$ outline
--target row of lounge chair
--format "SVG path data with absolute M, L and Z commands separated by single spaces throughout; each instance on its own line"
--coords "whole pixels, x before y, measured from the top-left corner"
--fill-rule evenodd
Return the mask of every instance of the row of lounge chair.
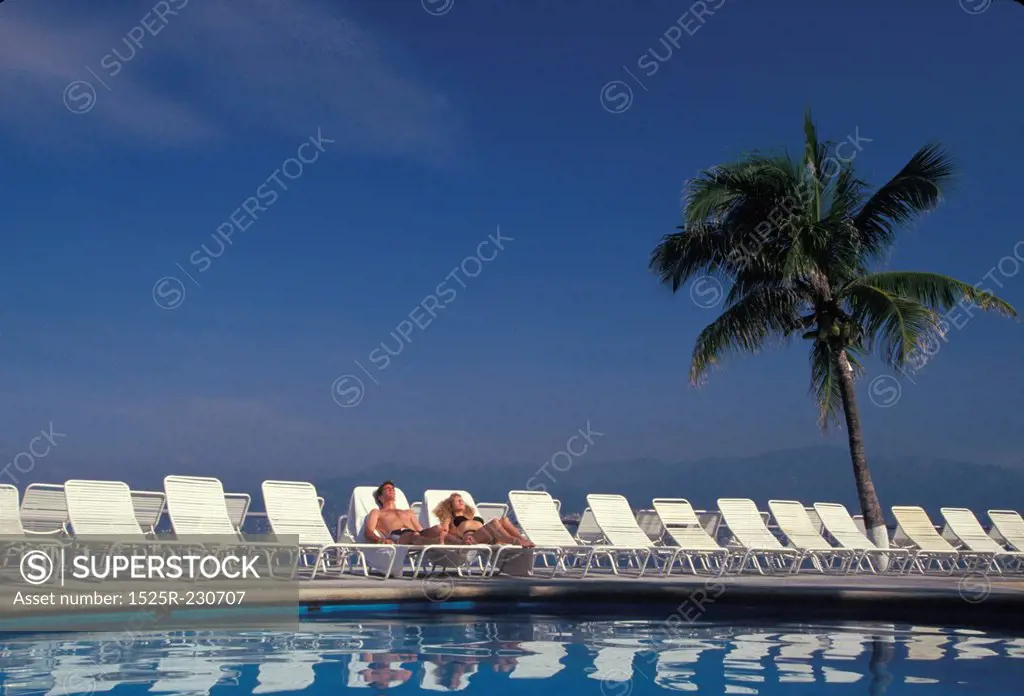
M 26 488 L 18 506 L 18 491 L 11 485 L 0 485 L 0 518 L 0 531 L 5 530 L 4 523 L 17 524 L 12 511 L 20 508 L 19 513 L 21 529 L 30 534 L 43 534 L 54 535 L 67 534 L 69 521 L 64 484 L 31 483 Z M 155 533 L 158 524 L 166 512 L 166 494 L 162 491 L 130 490 L 131 500 L 138 524 L 147 533 Z M 236 531 L 241 531 L 250 509 L 251 499 L 249 493 L 224 493 L 229 518 Z M 322 508 L 324 501 L 321 497 L 319 503 Z
M 992 532 L 988 534 L 974 513 L 967 508 L 941 508 L 945 523 L 940 531 L 920 506 L 896 506 L 891 509 L 898 525 L 890 548 L 878 548 L 868 537 L 862 524 L 840 503 L 816 503 L 810 508 L 797 501 L 771 500 L 768 512 L 760 511 L 751 499 L 718 499 L 719 512 L 708 525 L 685 499 L 654 499 L 653 510 L 643 510 L 636 514 L 636 526 L 655 543 L 662 542 L 679 549 L 681 554 L 701 553 L 709 560 L 721 564 L 723 557 L 731 557 L 731 568 L 741 572 L 750 568 L 759 572 L 771 569 L 799 572 L 808 563 L 821 572 L 877 572 L 882 569 L 899 573 L 936 571 L 950 573 L 981 568 L 999 573 L 1024 568 L 1024 519 L 1015 511 L 991 510 Z M 612 538 L 624 543 L 623 528 L 635 541 L 640 539 L 624 516 L 624 499 L 620 496 L 587 496 L 591 506 L 584 514 L 577 536 L 585 536 L 591 544 Z M 717 524 L 727 527 L 731 539 L 724 547 L 717 539 Z M 614 528 L 608 506 L 618 509 L 619 530 Z M 773 517 L 779 534 L 775 534 L 768 524 Z M 692 557 L 686 560 L 694 571 Z
M 655 498 L 652 509 L 635 514 L 624 496 L 589 494 L 588 507 L 574 537 L 562 522 L 558 503 L 544 491 L 511 491 L 506 503 L 476 503 L 468 491 L 427 490 L 419 507 L 410 505 L 404 493 L 396 488 L 396 506 L 417 509 L 423 526 L 438 524 L 432 508 L 451 493 L 458 493 L 488 519 L 510 513 L 536 547 L 469 545 L 408 546 L 369 544 L 363 537 L 364 520 L 376 506 L 371 485 L 355 488 L 337 540 L 332 536 L 322 516 L 323 500 L 309 482 L 265 481 L 262 486 L 267 520 L 275 537 L 297 540 L 302 566 L 311 576 L 375 571 L 385 578 L 411 570 L 413 577 L 432 567 L 452 567 L 459 575 L 528 574 L 535 571 L 538 560 L 552 575 L 577 571 L 584 576 L 593 569 L 642 575 L 653 569 L 667 576 L 675 570 L 713 574 L 753 572 L 797 573 L 809 567 L 820 572 L 951 573 L 981 569 L 998 573 L 1024 570 L 1024 519 L 1017 511 L 989 510 L 993 531 L 988 534 L 972 511 L 962 508 L 942 508 L 945 526 L 937 529 L 922 507 L 898 506 L 891 509 L 898 524 L 891 548 L 877 548 L 842 504 L 818 503 L 809 508 L 797 501 L 771 500 L 765 513 L 750 499 L 719 499 L 713 524 L 685 499 Z M 218 478 L 167 476 L 163 492 L 133 491 L 123 482 L 71 480 L 62 485 L 31 484 L 20 506 L 16 487 L 0 485 L 0 536 L 116 536 L 132 539 L 151 539 L 165 509 L 176 537 L 192 539 L 212 535 L 246 541 L 240 531 L 250 498 L 244 494 L 226 494 Z M 30 529 L 25 520 L 38 525 L 46 512 L 50 529 Z M 719 543 L 719 525 L 728 530 L 728 541 Z M 773 517 L 779 534 L 768 525 Z

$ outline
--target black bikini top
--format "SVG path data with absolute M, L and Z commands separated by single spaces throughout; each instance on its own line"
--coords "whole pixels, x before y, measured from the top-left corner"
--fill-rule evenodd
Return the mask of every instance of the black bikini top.
M 452 521 L 452 525 L 457 528 L 463 523 L 470 519 L 464 516 L 455 516 Z M 472 519 L 482 524 L 485 522 L 481 517 L 477 517 L 472 518 Z

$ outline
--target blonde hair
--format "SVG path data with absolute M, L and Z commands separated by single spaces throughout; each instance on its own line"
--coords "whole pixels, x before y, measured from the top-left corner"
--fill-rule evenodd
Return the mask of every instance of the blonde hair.
M 453 507 L 453 498 L 457 496 L 462 497 L 459 493 L 453 493 L 434 508 L 433 513 L 443 525 L 449 523 L 454 519 L 455 515 Z M 474 517 L 476 512 L 474 507 L 464 501 L 464 510 L 462 515 L 468 518 Z

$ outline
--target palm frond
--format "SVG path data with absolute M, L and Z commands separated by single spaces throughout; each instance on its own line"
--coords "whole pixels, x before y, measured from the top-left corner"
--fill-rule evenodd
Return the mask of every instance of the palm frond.
M 816 180 L 820 181 L 822 174 L 823 164 L 827 154 L 827 144 L 819 142 L 816 128 L 809 106 L 805 109 L 804 122 L 804 137 L 803 170 L 810 173 Z
M 843 163 L 838 172 L 828 183 L 823 192 L 825 200 L 825 208 L 827 212 L 822 217 L 823 221 L 830 221 L 848 220 L 854 218 L 863 203 L 865 184 L 856 177 L 853 167 L 848 163 Z
M 832 351 L 828 343 L 824 341 L 816 341 L 810 353 L 811 371 L 811 389 L 819 410 L 818 425 L 824 430 L 832 423 L 839 423 L 842 406 L 842 400 L 836 364 Z
M 684 219 L 688 221 L 705 221 L 719 216 L 721 211 L 728 210 L 739 194 L 736 190 L 727 185 L 728 177 L 726 173 L 730 167 L 738 165 L 721 165 L 721 166 L 700 172 L 698 176 L 688 181 L 684 190 L 683 201 Z
M 828 232 L 824 245 L 818 256 L 820 266 L 825 269 L 833 288 L 843 285 L 852 279 L 867 272 L 859 233 L 851 221 L 862 203 L 865 184 L 855 177 L 853 167 L 844 163 L 837 175 L 825 190 L 826 210 L 818 224 Z
M 727 280 L 736 282 L 734 290 L 741 293 L 770 279 L 777 279 L 782 274 L 793 243 L 801 228 L 800 220 L 804 203 L 797 174 L 799 170 L 787 157 L 754 155 L 747 162 L 726 165 L 704 172 L 690 183 L 685 213 L 688 226 L 715 230 L 716 235 L 713 265 Z M 654 265 L 663 265 L 667 244 Z M 729 250 L 722 259 L 722 248 Z M 676 277 L 682 277 L 677 266 Z M 682 256 L 681 249 L 674 256 Z M 679 247 L 678 238 L 673 242 Z
M 839 380 L 837 357 L 832 346 L 827 341 L 816 341 L 810 353 L 811 373 L 811 389 L 819 410 L 818 425 L 823 430 L 827 430 L 829 426 L 841 423 L 842 409 L 842 398 Z M 845 348 L 845 352 L 852 369 L 855 380 L 863 374 L 863 367 L 857 355 L 863 352 L 856 344 Z
M 804 183 L 808 193 L 808 209 L 814 219 L 819 219 L 822 209 L 822 190 L 827 183 L 824 178 L 824 167 L 831 143 L 819 141 L 816 128 L 809 107 L 805 111 L 804 126 L 804 138 L 803 173 Z
M 926 145 L 916 152 L 898 174 L 876 191 L 866 202 L 854 219 L 854 225 L 860 232 L 863 245 L 867 253 L 876 258 L 881 256 L 892 245 L 897 229 L 936 207 L 941 198 L 942 187 L 952 178 L 955 168 L 951 159 L 938 144 L 932 143 Z
M 694 384 L 699 384 L 709 368 L 720 361 L 727 353 L 743 351 L 753 353 L 759 352 L 770 338 L 776 338 L 780 340 L 803 327 L 798 311 L 801 298 L 794 292 L 781 288 L 761 288 L 746 295 L 739 302 L 728 308 L 713 322 L 702 330 L 697 339 L 691 362 L 690 379 Z
M 1010 317 L 1017 317 L 1017 312 L 1010 304 L 987 291 L 975 287 L 951 277 L 935 273 L 903 271 L 889 271 L 864 275 L 856 280 L 856 284 L 870 286 L 891 294 L 915 300 L 933 310 L 948 310 L 964 302 L 970 302 L 984 310 Z
M 677 292 L 684 282 L 695 276 L 716 274 L 721 271 L 726 263 L 730 250 L 726 237 L 720 227 L 715 224 L 695 223 L 665 236 L 652 253 L 648 267 L 659 277 L 660 282 L 671 287 L 672 292 Z
M 779 165 L 778 158 L 755 156 L 747 160 L 725 164 L 702 172 L 688 183 L 685 196 L 684 214 L 686 221 L 704 221 L 721 219 L 738 205 L 781 195 L 788 183 L 789 173 Z
M 850 305 L 852 322 L 857 325 L 869 350 L 879 347 L 884 360 L 895 367 L 902 367 L 910 355 L 921 346 L 927 337 L 941 331 L 940 315 L 914 299 L 899 295 L 871 285 L 856 283 L 846 289 L 843 299 Z

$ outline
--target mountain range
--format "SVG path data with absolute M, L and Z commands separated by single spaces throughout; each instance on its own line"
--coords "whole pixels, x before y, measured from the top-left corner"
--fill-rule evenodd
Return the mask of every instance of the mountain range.
M 375 484 L 386 478 L 393 479 L 414 502 L 426 488 L 455 488 L 469 490 L 477 501 L 506 502 L 508 490 L 527 489 L 532 476 L 534 489 L 542 482 L 553 496 L 562 501 L 562 513 L 580 512 L 585 508 L 587 493 L 617 493 L 625 495 L 635 509 L 649 508 L 654 497 L 684 497 L 700 509 L 715 508 L 718 497 L 750 497 L 764 510 L 769 499 L 796 499 L 808 504 L 821 501 L 842 502 L 855 514 L 859 509 L 849 453 L 839 448 L 817 447 L 769 452 L 751 457 L 719 457 L 690 462 L 669 462 L 642 459 L 616 462 L 588 463 L 584 458 L 562 473 L 549 469 L 554 481 L 530 468 L 489 467 L 455 472 L 432 470 L 401 464 L 374 467 L 375 476 L 347 474 L 314 481 L 327 502 L 324 514 L 331 520 L 344 513 L 353 486 Z M 922 457 L 890 458 L 878 456 L 870 460 L 874 482 L 884 509 L 901 504 L 920 505 L 937 517 L 941 507 L 968 507 L 981 514 L 992 508 L 1024 509 L 1024 470 Z
M 2 483 L 15 483 L 21 489 L 32 481 L 59 483 L 71 478 L 101 478 L 127 481 L 135 490 L 160 490 L 166 473 L 220 476 L 227 491 L 251 493 L 253 511 L 263 510 L 260 482 L 267 478 L 311 480 L 326 500 L 324 515 L 329 521 L 346 512 L 351 490 L 358 485 L 374 485 L 391 478 L 415 502 L 427 488 L 468 489 L 478 502 L 506 502 L 508 491 L 545 485 L 551 494 L 562 501 L 563 515 L 584 510 L 588 493 L 617 493 L 625 495 L 635 509 L 649 508 L 654 497 L 683 497 L 700 509 L 715 508 L 718 497 L 750 497 L 764 510 L 769 499 L 796 499 L 808 504 L 819 501 L 842 502 L 853 512 L 860 512 L 848 451 L 840 448 L 815 447 L 769 452 L 749 457 L 718 457 L 692 461 L 671 462 L 647 459 L 601 462 L 578 458 L 564 473 L 548 467 L 554 482 L 537 472 L 537 464 L 502 465 L 488 464 L 458 469 L 418 466 L 405 463 L 377 463 L 356 471 L 353 463 L 345 462 L 346 473 L 316 476 L 303 473 L 301 464 L 290 464 L 285 471 L 258 471 L 224 474 L 198 463 L 185 467 L 155 458 L 137 466 L 112 466 L 102 470 L 52 457 L 38 461 L 27 474 L 8 468 L 18 481 L 5 477 Z M 936 458 L 871 456 L 869 463 L 882 505 L 887 510 L 895 504 L 921 504 L 937 520 L 942 506 L 969 507 L 983 517 L 986 510 L 999 508 L 1024 510 L 1024 467 L 1017 469 Z

